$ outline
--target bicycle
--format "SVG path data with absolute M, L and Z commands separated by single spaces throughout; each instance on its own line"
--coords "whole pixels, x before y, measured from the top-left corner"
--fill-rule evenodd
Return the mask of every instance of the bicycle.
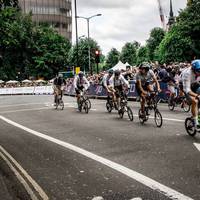
M 184 111 L 185 112 L 189 112 L 190 110 L 191 105 L 190 105 L 185 96 L 178 96 L 174 97 L 170 97 L 168 100 L 168 106 L 169 110 L 173 111 L 175 107 L 177 107 L 179 104 L 181 107 Z
M 118 113 L 121 119 L 122 118 L 124 117 L 124 113 L 127 112 L 128 116 L 130 121 L 133 121 L 134 117 L 133 118 L 133 113 L 131 109 L 128 105 L 128 101 L 127 96 L 126 94 L 122 93 L 120 98 L 121 98 L 120 104 L 121 108 L 118 112 Z
M 87 93 L 85 91 L 81 91 L 80 94 L 80 98 L 78 104 L 78 108 L 81 113 L 83 108 L 85 111 L 86 114 L 87 112 L 87 115 L 91 107 L 91 103 L 88 97 L 87 98 L 85 94 Z
M 157 107 L 157 97 L 156 97 L 158 93 L 152 92 L 154 93 L 148 93 L 147 100 L 146 98 L 147 102 L 147 106 L 146 104 L 145 107 L 144 114 L 140 108 L 139 110 L 139 114 L 138 112 L 139 119 L 141 124 L 143 124 L 148 121 L 150 114 L 150 113 L 153 109 L 154 113 L 154 120 L 157 127 L 160 128 L 162 127 L 163 121 L 162 116 L 160 112 Z
M 57 93 L 55 98 L 56 98 L 55 110 L 56 108 L 57 110 L 60 105 L 62 111 L 64 108 L 64 103 L 62 99 L 62 95 L 60 94 L 57 95 Z
M 109 113 L 111 113 L 113 109 L 118 110 L 115 102 L 113 102 L 113 98 L 109 96 L 107 97 L 106 108 Z

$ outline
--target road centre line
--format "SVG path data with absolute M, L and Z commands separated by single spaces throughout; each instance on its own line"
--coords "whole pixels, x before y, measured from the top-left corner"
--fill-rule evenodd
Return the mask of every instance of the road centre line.
M 32 196 L 33 193 L 33 199 L 39 199 L 34 197 L 35 196 L 33 191 L 29 186 L 28 184 L 24 179 L 19 172 L 21 172 L 23 175 L 29 182 L 38 193 L 43 200 L 47 200 L 49 199 L 45 192 L 43 190 L 36 182 L 23 168 L 6 150 L 0 145 L 0 153 L 1 157 L 3 154 L 5 160 L 9 166 L 11 169 L 11 167 L 15 169 L 15 171 L 13 171 L 18 173 L 15 173 L 20 182 L 23 184 L 28 193 Z M 13 164 L 12 165 L 10 161 L 12 161 Z M 16 167 L 17 169 L 14 168 Z M 22 179 L 22 182 L 21 181 Z
M 31 134 L 44 139 L 52 142 L 82 155 L 88 158 L 95 160 L 95 161 L 100 163 L 129 177 L 152 189 L 160 193 L 173 200 L 192 200 L 192 198 L 191 198 L 160 183 L 152 179 L 126 167 L 121 165 L 102 157 L 90 152 L 76 146 L 68 143 L 49 136 L 33 130 L 28 128 L 13 121 L 0 115 L 0 119 L 11 125 L 23 130 Z

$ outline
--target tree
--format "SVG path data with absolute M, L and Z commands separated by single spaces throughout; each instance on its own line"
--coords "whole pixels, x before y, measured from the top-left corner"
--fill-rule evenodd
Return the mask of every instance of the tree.
M 135 41 L 136 42 L 130 43 L 126 43 L 122 48 L 122 50 L 120 56 L 120 60 L 124 63 L 128 62 L 131 66 L 132 65 L 136 64 L 137 56 L 137 51 L 140 46 L 140 44 L 139 43 Z
M 0 9 L 4 9 L 6 7 L 13 7 L 18 8 L 18 0 L 0 0 Z
M 143 62 L 148 62 L 149 61 L 148 58 L 148 48 L 145 46 L 141 46 L 138 51 L 137 54 L 137 65 L 141 64 Z
M 199 38 L 200 32 L 200 12 L 199 14 L 200 5 L 198 0 L 193 0 L 188 5 L 186 9 L 181 11 L 177 19 L 177 22 L 167 34 L 164 39 L 161 43 L 158 51 L 159 57 L 162 62 L 181 61 L 186 61 L 184 60 L 190 61 L 196 57 L 200 57 L 200 36 Z
M 88 45 L 88 39 L 86 38 L 81 38 L 78 43 L 78 55 L 79 67 L 81 67 L 81 70 L 84 71 L 88 72 L 90 71 L 89 66 L 89 62 Z M 90 48 L 90 63 L 92 68 L 94 69 L 95 65 L 95 50 L 100 50 L 100 48 L 97 42 L 91 38 L 90 38 L 89 42 Z M 69 56 L 69 62 L 71 66 L 76 66 L 77 61 L 76 60 L 77 52 L 77 48 L 75 44 L 70 51 Z
M 105 69 L 107 69 L 111 68 L 119 62 L 120 53 L 116 48 L 112 48 L 108 54 L 107 56 Z
M 153 61 L 154 59 L 155 61 L 155 51 L 156 49 L 159 45 L 163 39 L 165 35 L 165 31 L 164 33 L 163 29 L 159 28 L 155 28 L 151 30 L 149 39 L 147 41 L 148 54 L 149 60 Z

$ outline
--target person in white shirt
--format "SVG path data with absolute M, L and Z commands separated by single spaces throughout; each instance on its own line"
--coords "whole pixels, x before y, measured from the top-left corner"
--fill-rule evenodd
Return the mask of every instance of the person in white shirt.
M 200 128 L 200 125 L 198 121 L 198 105 L 200 97 L 200 84 L 197 80 L 197 79 L 200 75 L 200 60 L 194 60 L 191 67 L 185 69 L 181 74 L 183 86 L 183 89 L 185 93 L 187 99 L 191 102 L 192 106 L 191 105 L 192 109 L 191 110 L 195 125 L 197 131 L 198 130 L 199 132 Z
M 129 83 L 123 76 L 119 70 L 117 70 L 113 73 L 115 74 L 110 78 L 109 82 L 110 86 L 109 85 L 110 90 L 114 92 L 113 94 L 114 96 L 114 102 L 117 103 L 118 110 L 120 110 L 120 104 L 121 98 L 120 98 L 123 94 L 124 96 L 124 88 L 130 88 L 130 84 Z
M 81 71 L 77 74 L 79 75 L 75 77 L 74 82 L 74 88 L 76 92 L 77 98 L 77 104 L 79 104 L 80 95 L 81 91 L 82 91 L 82 92 L 87 90 L 89 88 L 90 84 L 86 77 L 85 77 L 83 72 Z

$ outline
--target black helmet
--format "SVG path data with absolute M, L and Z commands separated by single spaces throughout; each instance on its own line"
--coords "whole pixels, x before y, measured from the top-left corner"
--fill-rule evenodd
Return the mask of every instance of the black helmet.
M 151 65 L 149 63 L 145 62 L 141 64 L 139 68 L 141 69 L 145 69 L 145 71 L 149 71 L 151 67 Z
M 114 70 L 114 75 L 117 76 L 119 76 L 121 72 L 119 71 L 121 70 L 116 70 L 115 72 Z
M 84 74 L 81 70 L 78 74 L 78 75 L 81 79 L 84 75 Z
M 108 72 L 111 76 L 114 72 L 113 69 L 109 69 L 111 70 L 108 70 Z

